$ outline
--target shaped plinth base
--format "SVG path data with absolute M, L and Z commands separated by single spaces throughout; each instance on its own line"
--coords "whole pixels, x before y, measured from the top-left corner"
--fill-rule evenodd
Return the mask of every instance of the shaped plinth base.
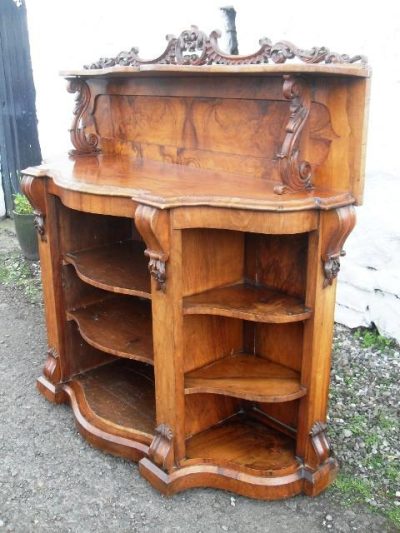
M 273 476 L 263 475 L 256 473 L 252 474 L 247 471 L 243 471 L 234 467 L 229 468 L 210 463 L 192 464 L 178 468 L 168 473 L 164 471 L 147 458 L 143 458 L 139 463 L 140 474 L 155 488 L 163 494 L 169 496 L 187 489 L 205 487 L 225 490 L 251 498 L 263 500 L 276 500 L 288 498 L 301 493 L 311 496 L 316 496 L 330 485 L 336 477 L 338 466 L 336 460 L 330 460 L 314 472 L 299 464 L 298 469 L 291 473 Z

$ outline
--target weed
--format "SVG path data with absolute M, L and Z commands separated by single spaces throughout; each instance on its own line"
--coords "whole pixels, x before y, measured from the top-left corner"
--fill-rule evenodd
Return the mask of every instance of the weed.
M 9 286 L 20 288 L 31 303 L 39 303 L 41 296 L 41 291 L 37 265 L 23 258 L 19 252 L 15 251 L 6 254 L 4 253 L 0 254 L 0 283 Z
M 382 335 L 380 335 L 376 328 L 367 329 L 365 328 L 358 328 L 354 334 L 355 338 L 359 339 L 360 342 L 364 348 L 373 348 L 382 351 L 388 348 L 394 347 L 395 343 L 393 340 Z

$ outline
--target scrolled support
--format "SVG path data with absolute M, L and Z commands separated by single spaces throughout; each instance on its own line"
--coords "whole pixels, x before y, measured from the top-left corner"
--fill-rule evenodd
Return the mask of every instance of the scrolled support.
M 69 151 L 70 155 L 95 155 L 101 151 L 98 148 L 98 138 L 94 133 L 86 134 L 85 130 L 84 117 L 90 103 L 91 95 L 90 89 L 87 83 L 83 79 L 76 78 L 68 80 L 67 91 L 71 93 L 77 93 L 73 115 L 73 119 L 70 131 L 71 142 L 76 150 Z
M 344 257 L 345 253 L 343 247 L 346 240 L 355 226 L 356 218 L 354 206 L 346 206 L 325 214 L 325 218 L 324 223 L 326 236 L 324 240 L 325 242 L 323 248 L 322 259 L 324 274 L 324 279 L 323 288 L 327 287 L 328 285 L 332 285 L 340 270 L 340 257 Z
M 285 130 L 286 134 L 280 151 L 277 155 L 280 177 L 282 183 L 275 186 L 274 191 L 277 195 L 286 192 L 307 191 L 313 188 L 311 179 L 312 175 L 312 169 L 310 163 L 304 160 L 299 160 L 300 154 L 301 136 L 309 116 L 311 104 L 311 93 L 309 85 L 304 78 L 284 74 L 283 94 L 286 99 L 290 101 L 290 115 Z
M 147 247 L 144 253 L 149 259 L 149 271 L 156 283 L 156 289 L 165 292 L 167 279 L 166 264 L 169 257 L 169 213 L 149 206 L 141 205 L 136 209 L 135 218 L 136 227 L 146 243 Z
M 34 209 L 34 225 L 41 240 L 46 242 L 46 227 L 45 223 L 46 219 L 46 211 L 45 198 L 44 183 L 43 179 L 29 175 L 24 175 L 21 182 L 21 190 L 26 195 Z

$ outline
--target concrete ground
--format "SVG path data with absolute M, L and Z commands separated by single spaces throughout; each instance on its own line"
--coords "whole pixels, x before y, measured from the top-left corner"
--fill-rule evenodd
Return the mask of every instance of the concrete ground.
M 35 378 L 40 375 L 45 356 L 46 344 L 42 305 L 30 304 L 20 290 L 0 284 L 0 531 L 31 532 L 135 532 L 249 532 L 319 532 L 328 530 L 343 532 L 390 532 L 395 531 L 383 517 L 371 512 L 365 507 L 346 507 L 336 492 L 330 489 L 315 499 L 299 496 L 285 501 L 261 502 L 210 489 L 196 489 L 167 498 L 160 495 L 139 476 L 137 466 L 125 460 L 108 455 L 91 447 L 76 431 L 71 410 L 66 405 L 56 406 L 49 403 L 35 390 Z M 0 252 L 15 248 L 10 222 L 0 222 Z

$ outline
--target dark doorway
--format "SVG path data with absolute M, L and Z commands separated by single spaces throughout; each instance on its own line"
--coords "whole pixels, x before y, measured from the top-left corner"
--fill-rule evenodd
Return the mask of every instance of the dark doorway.
M 38 139 L 37 122 L 35 103 L 35 90 L 33 81 L 28 34 L 26 8 L 24 0 L 0 0 L 0 169 L 5 199 L 7 216 L 12 214 L 12 195 L 19 191 L 19 172 L 22 168 L 41 163 L 41 153 Z

